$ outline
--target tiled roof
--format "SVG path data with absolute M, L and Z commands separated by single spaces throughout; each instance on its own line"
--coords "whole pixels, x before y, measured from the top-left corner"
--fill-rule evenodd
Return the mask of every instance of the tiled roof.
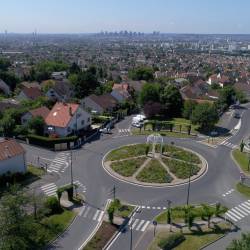
M 89 98 L 90 98 L 96 103 L 104 109 L 112 108 L 116 107 L 117 103 L 116 99 L 110 94 L 105 94 L 100 96 L 94 95 L 90 95 Z
M 21 154 L 24 154 L 25 152 L 24 148 L 18 143 L 15 140 L 11 139 L 0 139 L 0 159 L 1 161 L 4 160 L 14 157 Z
M 29 111 L 32 115 L 34 117 L 40 116 L 43 117 L 44 121 L 50 112 L 50 110 L 46 107 L 44 106 L 36 109 L 32 109 L 34 110 Z
M 24 87 L 22 90 L 22 91 L 25 95 L 27 97 L 30 99 L 34 100 L 43 95 L 42 94 L 42 93 L 40 89 L 32 87 L 30 88 Z
M 68 124 L 72 118 L 72 116 L 77 110 L 79 106 L 79 104 L 67 103 L 57 102 L 52 109 L 48 115 L 45 120 L 45 123 L 50 126 L 61 127 L 63 128 L 67 127 Z

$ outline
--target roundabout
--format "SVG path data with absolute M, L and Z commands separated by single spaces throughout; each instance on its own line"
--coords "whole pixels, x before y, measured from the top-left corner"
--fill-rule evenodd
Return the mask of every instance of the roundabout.
M 149 187 L 149 186 L 156 187 L 172 187 L 182 185 L 202 177 L 207 171 L 208 166 L 206 161 L 202 156 L 195 152 L 185 148 L 161 143 L 150 144 L 148 143 L 139 143 L 137 144 L 130 144 L 119 147 L 108 152 L 103 158 L 102 163 L 103 167 L 108 174 L 117 179 L 135 185 Z

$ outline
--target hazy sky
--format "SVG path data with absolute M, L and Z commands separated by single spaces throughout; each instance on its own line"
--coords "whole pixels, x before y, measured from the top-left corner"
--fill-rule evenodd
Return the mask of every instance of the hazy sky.
M 148 32 L 157 31 L 175 33 L 246 33 L 250 34 L 250 0 L 0 0 L 0 33 L 5 31 L 12 32 L 26 33 L 33 32 L 36 28 L 38 33 L 78 33 L 106 31 L 117 31 L 122 30 Z

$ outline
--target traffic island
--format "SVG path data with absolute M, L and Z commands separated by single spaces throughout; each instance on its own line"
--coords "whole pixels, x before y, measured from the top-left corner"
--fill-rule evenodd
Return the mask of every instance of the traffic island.
M 188 183 L 190 181 L 196 180 L 205 174 L 207 170 L 207 162 L 202 156 L 195 152 L 185 148 L 158 143 L 153 144 L 147 143 L 142 144 L 137 144 L 125 145 L 108 152 L 104 157 L 103 162 L 103 166 L 106 171 L 115 178 L 133 184 L 145 186 L 157 186 L 161 187 L 172 186 Z

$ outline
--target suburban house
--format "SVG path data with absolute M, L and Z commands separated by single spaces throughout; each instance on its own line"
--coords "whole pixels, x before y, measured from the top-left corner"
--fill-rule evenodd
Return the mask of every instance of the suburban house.
M 6 95 L 9 95 L 11 93 L 11 89 L 10 88 L 4 81 L 0 79 L 0 93 L 2 93 Z
M 71 98 L 73 93 L 73 89 L 71 85 L 68 81 L 64 80 L 66 81 L 55 81 L 53 85 L 49 88 L 45 95 L 50 99 L 52 100 L 63 101 L 67 101 Z
M 62 137 L 64 137 L 69 135 L 77 131 L 83 130 L 87 130 L 90 128 L 91 124 L 91 117 L 89 113 L 82 109 L 80 105 L 79 104 L 69 103 L 57 102 L 52 109 L 48 115 L 45 120 L 46 126 L 46 133 L 56 135 Z
M 228 77 L 224 75 L 222 75 L 219 73 L 218 75 L 216 74 L 210 76 L 207 82 L 210 85 L 214 84 L 218 84 L 219 86 L 223 88 L 224 87 L 230 84 L 230 81 Z
M 86 110 L 88 110 L 96 113 L 101 114 L 105 112 L 111 112 L 117 107 L 118 103 L 116 99 L 110 94 L 106 94 L 98 96 L 94 94 L 84 98 L 81 103 L 83 108 Z
M 18 100 L 35 100 L 40 97 L 43 96 L 42 92 L 39 88 L 33 87 L 29 87 L 31 88 L 23 87 L 21 91 L 17 97 Z
M 48 115 L 50 112 L 50 111 L 47 107 L 43 106 L 44 107 L 40 107 L 36 109 L 31 110 L 22 115 L 21 119 L 21 123 L 22 125 L 26 125 L 29 121 L 31 119 L 35 117 L 39 117 L 39 116 L 43 118 L 45 120 Z
M 25 149 L 22 146 L 13 139 L 8 139 L 0 138 L 0 175 L 1 175 L 8 172 L 14 173 L 18 172 L 22 172 L 22 173 L 26 172 Z
M 129 99 L 130 98 L 131 98 L 129 86 L 130 85 L 126 84 L 120 83 L 122 84 L 114 84 L 112 90 L 111 94 L 118 102 L 122 102 Z
M 21 106 L 19 101 L 14 99 L 4 99 L 0 101 L 0 113 L 2 113 L 8 109 L 15 108 L 20 108 Z
M 24 88 L 36 88 L 41 89 L 41 85 L 37 82 L 24 82 L 26 81 L 22 82 L 19 84 L 19 86 L 21 89 Z

